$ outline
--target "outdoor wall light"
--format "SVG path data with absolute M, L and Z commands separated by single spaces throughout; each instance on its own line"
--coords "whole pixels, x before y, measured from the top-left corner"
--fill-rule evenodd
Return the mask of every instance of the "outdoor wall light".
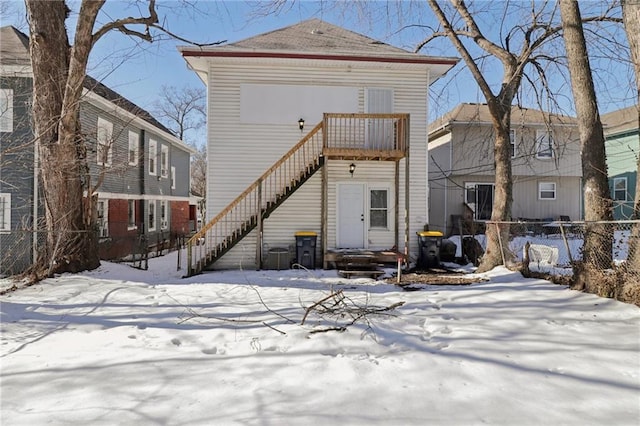
M 349 172 L 353 178 L 353 175 L 355 171 L 356 167 L 355 163 L 351 163 L 349 166 Z
M 301 117 L 298 121 L 299 128 L 301 132 L 302 132 L 304 128 L 305 120 L 302 118 Z

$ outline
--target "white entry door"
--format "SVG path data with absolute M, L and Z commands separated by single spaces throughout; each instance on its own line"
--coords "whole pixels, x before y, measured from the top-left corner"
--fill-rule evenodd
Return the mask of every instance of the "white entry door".
M 364 206 L 364 184 L 338 184 L 337 222 L 338 226 L 337 235 L 337 244 L 338 248 L 364 248 L 364 233 L 365 229 Z

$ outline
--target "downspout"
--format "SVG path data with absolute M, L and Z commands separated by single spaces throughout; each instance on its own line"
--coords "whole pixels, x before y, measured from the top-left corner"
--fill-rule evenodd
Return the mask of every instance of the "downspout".
M 145 168 L 147 163 L 146 158 L 145 151 L 145 130 L 141 128 L 140 132 L 139 151 L 140 152 L 139 156 L 141 163 L 138 168 L 139 172 L 139 181 L 140 185 L 139 192 L 141 196 L 139 201 L 140 207 L 140 225 L 139 229 L 142 236 L 146 235 L 145 224 L 146 224 L 145 217 L 145 202 L 144 197 L 146 190 L 146 175 Z
M 32 255 L 33 256 L 32 261 L 33 263 L 37 262 L 38 246 L 38 230 L 39 218 L 38 216 L 39 210 L 38 206 L 39 202 L 39 152 L 38 153 L 39 145 L 38 138 L 34 138 L 34 169 L 33 186 L 34 184 L 33 193 L 33 224 Z

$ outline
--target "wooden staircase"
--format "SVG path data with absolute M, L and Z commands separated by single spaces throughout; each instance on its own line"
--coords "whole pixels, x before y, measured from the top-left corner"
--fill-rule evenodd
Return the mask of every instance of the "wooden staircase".
M 187 277 L 197 274 L 214 263 L 254 229 L 262 226 L 262 221 L 266 218 L 324 165 L 323 148 L 323 123 L 321 122 L 297 144 L 197 233 L 187 243 Z

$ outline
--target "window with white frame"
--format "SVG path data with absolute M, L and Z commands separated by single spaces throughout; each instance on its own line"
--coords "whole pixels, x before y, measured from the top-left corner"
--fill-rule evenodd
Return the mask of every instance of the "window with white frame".
M 13 89 L 0 89 L 0 132 L 13 132 Z
M 108 216 L 108 200 L 98 200 L 97 205 L 97 217 L 98 233 L 99 237 L 109 237 Z
M 110 166 L 112 161 L 112 150 L 113 124 L 105 119 L 99 117 L 97 124 L 97 165 Z
M 157 175 L 157 143 L 155 140 L 151 139 L 149 141 L 149 174 L 154 176 Z
M 171 189 L 176 189 L 176 170 L 175 166 L 172 166 L 171 169 Z
M 370 189 L 370 210 L 369 212 L 370 228 L 388 228 L 388 190 L 384 189 Z
M 169 147 L 165 144 L 161 145 L 161 155 L 160 159 L 161 171 L 161 175 L 163 178 L 167 178 L 169 174 Z
M 168 222 L 167 218 L 168 216 L 167 205 L 167 201 L 163 199 L 160 203 L 160 209 L 161 229 L 165 231 L 168 227 Z
M 148 203 L 148 212 L 147 216 L 148 226 L 148 231 L 155 231 L 156 227 L 156 202 L 153 200 L 149 200 Z
M 128 218 L 127 222 L 128 230 L 136 229 L 136 200 L 128 200 Z
M 514 129 L 511 129 L 510 132 L 510 146 L 511 158 L 515 158 L 516 156 L 516 134 Z
M 556 182 L 538 182 L 538 196 L 539 200 L 556 200 Z
M 543 130 L 536 130 L 536 158 L 554 158 L 554 143 L 552 134 L 550 130 L 547 129 Z
M 0 193 L 0 231 L 11 231 L 11 193 Z
M 617 201 L 628 201 L 627 194 L 627 177 L 618 177 L 613 179 L 613 185 L 614 193 L 613 199 Z
M 128 159 L 129 165 L 134 166 L 138 164 L 139 134 L 133 131 L 129 131 L 128 136 L 128 146 L 129 144 L 128 153 Z

